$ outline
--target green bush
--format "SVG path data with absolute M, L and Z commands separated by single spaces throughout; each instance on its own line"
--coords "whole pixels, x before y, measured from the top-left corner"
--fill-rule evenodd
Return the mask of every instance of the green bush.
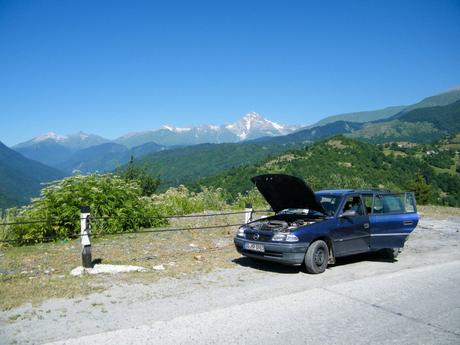
M 164 193 L 150 196 L 150 200 L 155 207 L 161 210 L 162 214 L 173 215 L 180 215 L 198 212 L 202 212 L 206 210 L 222 210 L 230 207 L 229 206 L 226 201 L 227 197 L 225 192 L 220 188 L 208 188 L 204 187 L 200 192 L 193 192 L 181 184 L 178 188 L 170 188 Z
M 43 220 L 47 223 L 41 223 L 11 226 L 8 230 L 7 237 L 12 240 L 25 241 L 32 239 L 36 242 L 42 242 L 51 237 L 66 238 L 74 238 L 80 236 L 80 223 L 79 218 L 81 205 L 87 205 L 91 207 L 92 225 L 93 234 L 105 234 L 134 231 L 142 227 L 160 226 L 167 223 L 159 208 L 154 206 L 148 198 L 142 197 L 142 189 L 137 181 L 127 181 L 122 178 L 110 174 L 102 175 L 93 174 L 85 176 L 80 175 L 69 177 L 49 185 L 42 189 L 40 197 L 33 200 L 31 205 L 10 212 L 15 212 L 14 217 L 9 217 L 17 222 L 36 220 Z
M 244 208 L 246 204 L 252 204 L 253 209 L 268 210 L 269 206 L 264 198 L 261 194 L 256 188 L 252 188 L 246 193 L 243 194 L 239 192 L 233 205 L 233 209 L 238 209 L 240 210 Z

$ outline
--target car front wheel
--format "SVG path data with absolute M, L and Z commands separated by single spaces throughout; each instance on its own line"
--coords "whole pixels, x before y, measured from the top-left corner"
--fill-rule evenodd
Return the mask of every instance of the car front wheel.
M 313 274 L 323 273 L 327 267 L 329 256 L 329 250 L 327 244 L 321 240 L 317 240 L 310 245 L 306 253 L 304 261 L 307 272 Z

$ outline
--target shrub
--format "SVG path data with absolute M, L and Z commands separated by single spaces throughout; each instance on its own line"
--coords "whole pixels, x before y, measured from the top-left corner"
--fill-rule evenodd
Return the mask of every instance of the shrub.
M 239 209 L 243 209 L 247 203 L 252 204 L 253 209 L 259 209 L 268 210 L 269 206 L 266 201 L 262 195 L 256 188 L 253 188 L 244 194 L 238 193 L 235 203 L 233 204 L 233 208 Z
M 206 210 L 220 210 L 230 208 L 226 201 L 226 195 L 222 188 L 208 188 L 204 187 L 200 192 L 192 192 L 181 184 L 178 188 L 170 188 L 164 193 L 151 196 L 150 200 L 155 207 L 161 210 L 162 214 L 173 215 L 180 215 L 197 212 L 202 212 Z
M 12 226 L 8 234 L 9 239 L 20 240 L 34 239 L 38 242 L 46 241 L 49 237 L 74 238 L 80 236 L 80 223 L 79 218 L 81 205 L 87 205 L 91 207 L 92 223 L 93 234 L 104 234 L 134 231 L 141 227 L 161 226 L 167 222 L 157 208 L 146 198 L 141 197 L 142 191 L 138 181 L 127 181 L 119 177 L 110 174 L 102 175 L 93 174 L 85 176 L 80 175 L 69 177 L 49 185 L 42 189 L 40 197 L 33 200 L 31 205 L 22 208 L 16 211 L 14 220 L 19 222 L 39 219 L 47 222 L 42 223 Z

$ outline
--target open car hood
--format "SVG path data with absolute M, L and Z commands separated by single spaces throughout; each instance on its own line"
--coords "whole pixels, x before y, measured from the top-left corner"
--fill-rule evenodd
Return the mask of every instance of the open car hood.
M 281 174 L 266 174 L 252 177 L 251 180 L 272 208 L 276 213 L 284 209 L 291 208 L 309 209 L 325 213 L 325 211 L 321 204 L 317 200 L 311 188 L 300 178 L 293 176 Z

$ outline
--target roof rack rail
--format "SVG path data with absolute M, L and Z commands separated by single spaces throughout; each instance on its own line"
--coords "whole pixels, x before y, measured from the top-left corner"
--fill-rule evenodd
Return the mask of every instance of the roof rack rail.
M 376 192 L 380 192 L 391 193 L 391 191 L 387 189 L 377 188 L 360 188 L 358 189 L 353 189 L 354 192 L 363 192 L 367 191 Z

